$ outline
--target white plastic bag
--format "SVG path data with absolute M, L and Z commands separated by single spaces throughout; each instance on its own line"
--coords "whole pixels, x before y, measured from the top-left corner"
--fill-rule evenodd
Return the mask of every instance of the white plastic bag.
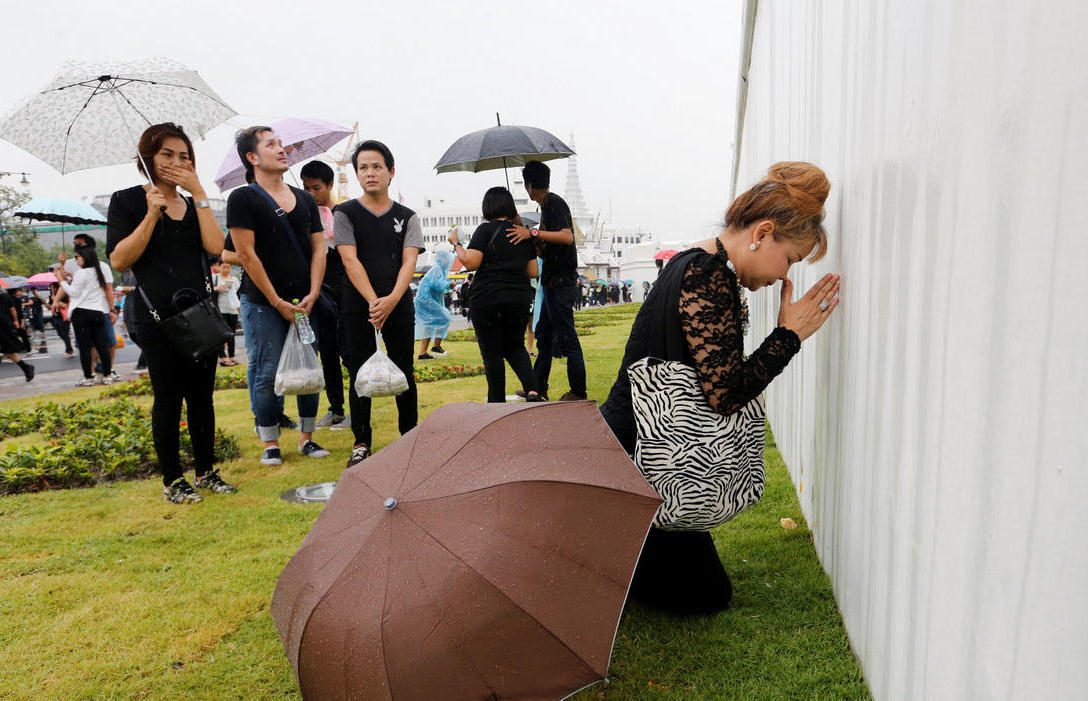
M 404 392 L 408 389 L 408 381 L 405 375 L 395 364 L 382 349 L 380 332 L 376 331 L 376 351 L 360 368 L 355 379 L 354 388 L 359 396 L 371 397 L 394 396 Z
M 310 345 L 302 343 L 296 325 L 292 323 L 287 333 L 277 369 L 274 385 L 275 394 L 281 396 L 289 394 L 304 395 L 319 393 L 325 386 L 322 368 L 317 355 Z

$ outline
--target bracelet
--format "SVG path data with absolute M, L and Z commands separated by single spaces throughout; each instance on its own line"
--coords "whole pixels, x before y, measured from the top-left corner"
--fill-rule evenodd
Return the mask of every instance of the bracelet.
M 205 198 L 195 202 L 195 208 L 211 208 L 211 203 L 209 199 Z

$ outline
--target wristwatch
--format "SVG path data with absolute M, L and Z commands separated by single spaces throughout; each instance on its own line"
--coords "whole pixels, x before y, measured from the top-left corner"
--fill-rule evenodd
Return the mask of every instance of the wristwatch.
M 196 208 L 211 208 L 211 201 L 208 199 L 203 199 L 195 202 L 194 204 Z
M 532 238 L 537 238 L 539 235 L 539 229 L 534 227 L 530 229 L 530 234 Z

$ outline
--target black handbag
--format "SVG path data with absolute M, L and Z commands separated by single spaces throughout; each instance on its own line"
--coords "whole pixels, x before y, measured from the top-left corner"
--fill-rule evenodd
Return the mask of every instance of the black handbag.
M 141 295 L 157 325 L 179 353 L 197 361 L 221 350 L 233 332 L 221 315 L 214 300 L 207 259 L 202 250 L 202 264 L 204 273 L 206 296 L 202 296 L 196 291 L 189 288 L 181 288 L 173 294 L 172 303 L 182 311 L 163 320 L 153 306 L 142 286 L 138 286 Z

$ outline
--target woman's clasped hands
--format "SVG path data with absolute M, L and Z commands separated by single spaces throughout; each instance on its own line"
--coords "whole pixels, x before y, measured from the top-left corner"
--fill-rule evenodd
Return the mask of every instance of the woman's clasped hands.
M 840 275 L 829 273 L 816 283 L 798 301 L 792 301 L 793 285 L 789 278 L 783 278 L 782 282 L 780 310 L 778 316 L 778 325 L 794 331 L 802 342 L 815 333 L 823 324 L 839 304 Z

